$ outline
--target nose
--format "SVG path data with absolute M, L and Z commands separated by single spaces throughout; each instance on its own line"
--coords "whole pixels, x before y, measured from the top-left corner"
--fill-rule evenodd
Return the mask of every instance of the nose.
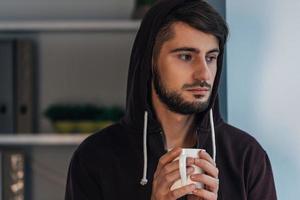
M 206 80 L 204 81 L 210 80 L 211 76 L 211 73 L 205 59 L 199 59 L 199 61 L 195 63 L 193 77 L 196 80 Z

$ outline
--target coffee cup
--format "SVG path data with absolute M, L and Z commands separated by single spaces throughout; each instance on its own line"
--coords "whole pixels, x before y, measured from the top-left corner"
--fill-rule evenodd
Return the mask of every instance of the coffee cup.
M 187 175 L 187 170 L 186 161 L 188 157 L 195 158 L 199 158 L 199 153 L 202 149 L 183 148 L 181 153 L 179 157 L 174 160 L 179 160 L 179 165 L 180 179 L 174 182 L 175 183 L 171 186 L 171 190 L 174 190 L 179 188 L 193 183 L 195 184 L 197 189 L 203 188 L 204 187 L 203 183 L 193 181 L 190 179 L 190 175 Z M 199 167 L 195 165 L 193 165 L 191 166 L 195 169 L 194 170 L 192 174 L 199 174 L 203 173 L 203 170 Z

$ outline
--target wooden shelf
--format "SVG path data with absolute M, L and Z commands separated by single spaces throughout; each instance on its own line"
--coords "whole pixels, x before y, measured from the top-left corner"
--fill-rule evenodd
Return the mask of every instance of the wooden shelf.
M 141 20 L 75 20 L 71 20 L 67 21 L 61 20 L 52 21 L 48 20 L 44 20 L 40 21 L 0 21 L 0 32 L 37 32 L 60 31 L 137 31 L 140 25 Z
M 1 134 L 0 137 L 0 145 L 10 146 L 21 145 L 79 145 L 85 138 L 89 136 L 89 134 Z

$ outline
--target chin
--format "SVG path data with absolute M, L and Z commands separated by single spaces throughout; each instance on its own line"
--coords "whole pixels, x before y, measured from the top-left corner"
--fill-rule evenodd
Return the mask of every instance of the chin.
M 198 101 L 204 102 L 208 100 L 208 97 L 205 95 L 206 96 L 202 95 L 192 95 L 191 99 L 190 97 L 191 101 L 189 102 L 200 102 Z

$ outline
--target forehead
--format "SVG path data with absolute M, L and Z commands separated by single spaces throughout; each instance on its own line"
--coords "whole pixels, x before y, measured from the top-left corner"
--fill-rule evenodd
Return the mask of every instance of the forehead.
M 204 51 L 210 51 L 208 50 L 219 48 L 219 45 L 218 40 L 214 35 L 207 33 L 204 32 L 192 27 L 187 24 L 183 22 L 176 22 L 171 25 L 171 29 L 173 33 L 173 37 L 167 41 L 165 42 L 164 46 L 167 48 L 171 48 L 181 46 L 192 47 L 201 49 Z

